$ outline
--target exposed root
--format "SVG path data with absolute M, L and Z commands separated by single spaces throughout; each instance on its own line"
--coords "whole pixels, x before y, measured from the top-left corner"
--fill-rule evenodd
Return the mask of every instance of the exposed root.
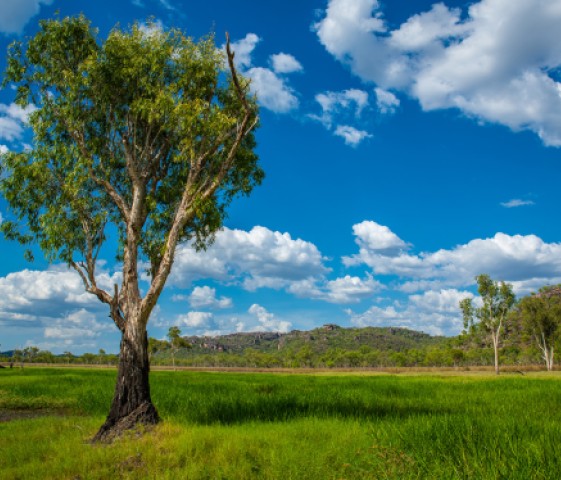
M 100 429 L 90 442 L 95 443 L 111 443 L 126 432 L 138 429 L 140 431 L 144 430 L 138 427 L 149 427 L 159 423 L 160 418 L 154 406 L 147 402 L 142 404 L 129 414 L 119 418 L 115 418 L 110 414 Z

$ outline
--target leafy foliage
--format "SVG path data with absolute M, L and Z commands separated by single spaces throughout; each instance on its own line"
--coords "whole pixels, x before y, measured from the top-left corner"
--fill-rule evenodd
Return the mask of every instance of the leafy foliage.
M 29 118 L 34 134 L 34 145 L 30 151 L 2 155 L 7 174 L 0 189 L 20 221 L 26 223 L 22 234 L 13 222 L 4 222 L 2 229 L 7 236 L 27 243 L 35 239 L 50 259 L 59 258 L 69 263 L 77 252 L 85 258 L 91 243 L 98 250 L 105 237 L 105 226 L 110 222 L 118 228 L 122 249 L 127 235 L 126 226 L 137 196 L 144 196 L 140 218 L 134 227 L 142 233 L 139 244 L 154 273 L 161 260 L 167 236 L 173 224 L 188 178 L 197 174 L 196 182 L 189 184 L 194 218 L 182 226 L 178 241 L 194 238 L 202 248 L 222 224 L 226 207 L 236 194 L 247 194 L 264 178 L 254 153 L 255 141 L 251 133 L 244 137 L 232 167 L 227 171 L 219 190 L 204 198 L 199 195 L 217 178 L 236 139 L 231 133 L 239 121 L 239 113 L 243 107 L 230 81 L 225 78 L 223 54 L 215 46 L 211 36 L 197 43 L 176 30 L 147 32 L 135 24 L 129 33 L 116 27 L 101 46 L 97 41 L 96 32 L 85 18 L 81 16 L 55 21 L 42 21 L 40 33 L 29 41 L 26 51 L 18 41 L 10 47 L 4 86 L 11 82 L 18 84 L 17 102 L 20 106 L 37 108 Z
M 561 288 L 558 284 L 557 286 L 547 286 L 540 288 L 538 293 L 525 297 L 520 301 L 517 311 L 521 318 L 525 330 L 535 342 L 541 351 L 549 371 L 553 368 L 554 347 L 561 337 Z

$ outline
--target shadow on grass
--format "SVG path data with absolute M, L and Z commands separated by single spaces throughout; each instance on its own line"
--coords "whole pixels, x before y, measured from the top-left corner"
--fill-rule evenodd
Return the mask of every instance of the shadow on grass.
M 256 421 L 267 422 L 281 422 L 306 418 L 372 420 L 391 417 L 398 418 L 439 415 L 454 412 L 449 408 L 429 408 L 418 405 L 365 404 L 356 403 L 351 400 L 332 402 L 315 402 L 309 403 L 298 399 L 278 401 L 271 399 L 263 399 L 262 401 L 249 403 L 237 402 L 224 402 L 216 401 L 209 405 L 204 406 L 188 417 L 171 415 L 180 420 L 185 419 L 197 424 L 237 424 Z

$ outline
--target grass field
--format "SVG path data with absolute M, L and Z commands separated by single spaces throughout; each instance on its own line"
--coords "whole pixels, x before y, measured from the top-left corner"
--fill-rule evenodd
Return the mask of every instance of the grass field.
M 99 369 L 27 369 L 0 370 L 0 479 L 104 479 L 121 478 L 142 479 L 397 479 L 420 478 L 449 479 L 561 479 L 561 378 L 558 374 L 492 375 L 291 375 L 256 373 L 152 372 L 153 399 L 165 422 L 143 436 L 132 435 L 110 446 L 87 444 L 106 415 L 113 391 L 115 371 Z

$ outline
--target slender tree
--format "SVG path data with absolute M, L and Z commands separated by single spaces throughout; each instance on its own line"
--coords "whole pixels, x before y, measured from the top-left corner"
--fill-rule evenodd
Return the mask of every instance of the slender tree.
M 176 326 L 173 326 L 169 328 L 167 336 L 169 340 L 171 353 L 172 357 L 172 364 L 175 371 L 175 355 L 180 348 L 189 348 L 191 345 L 181 336 L 181 332 L 180 328 Z
M 543 287 L 536 293 L 521 299 L 519 306 L 519 310 L 524 328 L 536 343 L 541 352 L 548 371 L 553 370 L 554 360 L 554 348 L 561 335 L 561 285 Z
M 82 16 L 40 22 L 40 31 L 25 44 L 17 42 L 10 46 L 4 85 L 17 85 L 17 104 L 34 109 L 29 121 L 34 133 L 32 148 L 23 152 L 2 154 L 3 175 L 0 190 L 9 204 L 14 218 L 0 225 L 6 237 L 25 243 L 36 241 L 49 260 L 63 260 L 79 274 L 86 290 L 107 305 L 112 319 L 122 335 L 116 386 L 109 415 L 93 440 L 108 441 L 123 430 L 139 424 L 153 425 L 160 420 L 150 396 L 147 323 L 170 273 L 178 242 L 190 241 L 197 249 L 206 247 L 223 224 L 228 204 L 239 194 L 248 195 L 264 176 L 258 164 L 253 133 L 258 121 L 256 101 L 249 93 L 249 82 L 237 74 L 228 37 L 225 54 L 216 47 L 212 36 L 196 42 L 176 30 L 162 31 L 156 25 L 134 26 L 125 30 L 116 26 L 102 43 L 86 18 Z M 109 232 L 118 236 L 117 257 L 122 265 L 122 280 L 108 291 L 97 282 L 98 256 Z M 142 269 L 151 275 L 143 296 L 140 286 Z
M 504 282 L 499 282 L 493 281 L 487 274 L 481 274 L 476 277 L 478 288 L 478 292 L 481 298 L 482 303 L 482 307 L 475 307 L 470 298 L 463 299 L 459 304 L 463 314 L 465 332 L 472 335 L 479 333 L 489 336 L 494 350 L 494 355 L 495 373 L 499 375 L 499 351 L 501 336 L 504 326 L 505 321 L 515 302 L 515 296 L 512 290 L 512 286 Z

